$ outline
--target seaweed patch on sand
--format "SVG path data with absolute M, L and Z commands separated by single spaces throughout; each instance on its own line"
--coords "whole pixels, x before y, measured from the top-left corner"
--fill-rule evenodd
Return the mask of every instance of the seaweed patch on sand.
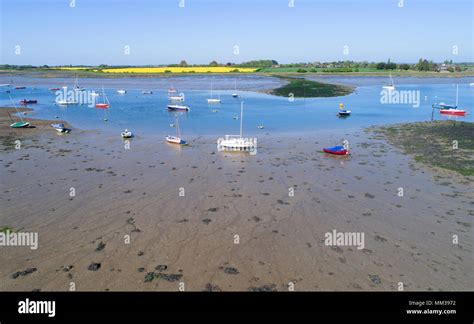
M 465 176 L 474 176 L 474 123 L 455 121 L 436 121 L 434 122 L 423 122 L 400 124 L 389 126 L 377 127 L 370 129 L 377 134 L 382 134 L 392 144 L 404 150 L 405 153 L 414 155 L 415 161 L 429 165 L 455 171 Z

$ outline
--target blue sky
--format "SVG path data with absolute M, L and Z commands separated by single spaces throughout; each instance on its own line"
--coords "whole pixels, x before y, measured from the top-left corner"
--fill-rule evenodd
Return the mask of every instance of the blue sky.
M 473 61 L 474 50 L 473 29 L 474 12 L 472 0 L 405 0 L 402 9 L 398 5 L 401 0 L 294 0 L 294 7 L 289 7 L 289 0 L 185 0 L 184 8 L 178 6 L 182 0 L 95 0 L 75 0 L 75 7 L 70 7 L 71 0 L 1 0 L 0 63 L 41 65 L 78 64 L 127 64 L 136 65 L 177 63 L 183 59 L 192 64 L 201 64 L 216 60 L 220 62 L 239 62 L 256 59 L 274 59 L 282 63 L 315 61 L 352 60 L 385 61 L 389 58 L 396 62 L 415 62 L 421 57 L 436 60 Z M 15 45 L 20 45 L 21 55 L 15 54 Z M 459 54 L 452 54 L 453 46 L 458 46 Z M 349 55 L 342 54 L 345 44 L 349 50 Z M 239 55 L 234 54 L 234 45 L 239 46 Z M 124 53 L 126 45 L 130 50 L 129 56 Z

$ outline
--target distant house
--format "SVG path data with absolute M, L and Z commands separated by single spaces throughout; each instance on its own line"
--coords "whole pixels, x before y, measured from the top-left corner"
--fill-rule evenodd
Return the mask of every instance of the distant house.
M 442 63 L 444 64 L 441 64 L 438 68 L 438 72 L 443 72 L 448 73 L 455 68 L 454 67 L 453 65 Z

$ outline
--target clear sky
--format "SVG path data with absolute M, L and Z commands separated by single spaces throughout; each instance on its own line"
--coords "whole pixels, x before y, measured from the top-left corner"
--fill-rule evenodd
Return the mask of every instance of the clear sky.
M 399 7 L 400 0 L 170 0 L 75 0 L 75 7 L 69 6 L 73 0 L 1 0 L 0 64 L 29 64 L 38 65 L 83 64 L 87 65 L 106 64 L 113 65 L 125 64 L 136 65 L 177 63 L 183 59 L 192 64 L 208 63 L 213 60 L 220 62 L 239 62 L 256 59 L 274 59 L 282 63 L 345 60 L 385 61 L 389 58 L 396 62 L 415 62 L 421 57 L 439 61 L 450 59 L 457 62 L 474 61 L 473 19 L 474 15 L 473 0 L 403 0 L 403 7 Z M 457 46 L 459 54 L 453 54 L 453 46 Z M 239 54 L 234 54 L 235 44 L 239 47 Z M 343 54 L 345 44 L 349 51 L 348 55 Z

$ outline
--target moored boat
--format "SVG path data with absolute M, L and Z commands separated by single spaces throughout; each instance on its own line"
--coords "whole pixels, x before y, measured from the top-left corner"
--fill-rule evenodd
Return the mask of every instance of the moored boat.
M 25 100 L 20 100 L 20 102 L 19 103 L 23 105 L 32 104 L 37 104 L 37 100 L 27 99 L 23 99 Z
M 125 94 L 128 92 L 126 90 L 120 89 L 116 91 L 118 92 L 116 93 L 121 94 Z
M 94 106 L 97 108 L 108 108 L 110 107 L 110 103 L 105 93 L 105 91 L 103 87 L 102 88 L 102 96 L 104 101 L 102 103 L 98 103 Z
M 168 110 L 173 111 L 188 111 L 191 109 L 187 106 L 181 105 L 168 105 L 167 108 Z

